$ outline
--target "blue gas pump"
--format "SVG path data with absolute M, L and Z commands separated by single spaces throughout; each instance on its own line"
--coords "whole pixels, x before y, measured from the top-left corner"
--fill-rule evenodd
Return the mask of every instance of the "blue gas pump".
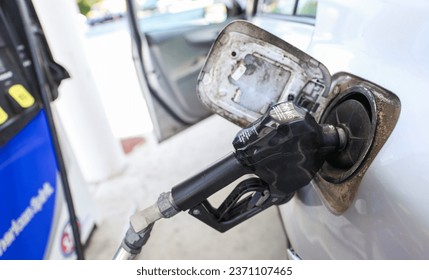
M 51 241 L 51 230 L 57 219 L 56 202 L 59 191 L 58 170 L 49 130 L 47 125 L 45 112 L 41 109 L 21 131 L 0 148 L 0 211 L 1 215 L 0 222 L 0 259 L 43 259 Z M 6 120 L 3 125 L 14 125 L 12 120 Z
M 30 17 L 35 13 L 26 1 L 3 1 L 0 5 L 0 259 L 43 259 L 49 256 L 55 241 L 62 248 L 65 257 L 75 252 L 78 259 L 83 259 L 83 251 L 79 231 L 79 225 L 74 208 L 65 168 L 49 103 L 54 95 L 46 88 L 58 86 L 58 77 L 52 77 L 52 73 L 46 73 L 47 65 L 41 65 L 40 60 L 48 58 L 50 53 L 43 49 L 43 41 L 31 34 L 35 19 Z M 61 216 L 63 212 L 64 204 L 67 204 L 68 216 L 72 230 L 64 230 L 58 234 Z M 51 66 L 60 66 L 50 63 Z

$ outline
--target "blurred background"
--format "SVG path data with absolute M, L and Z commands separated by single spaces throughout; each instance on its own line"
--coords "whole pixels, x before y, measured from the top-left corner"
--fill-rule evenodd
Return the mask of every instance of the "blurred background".
M 0 168 L 0 181 L 12 186 L 3 198 L 8 216 L 0 221 L 0 236 L 13 236 L 8 246 L 0 252 L 0 258 L 25 258 L 76 259 L 74 241 L 80 233 L 86 259 L 111 259 L 129 226 L 129 217 L 134 213 L 155 203 L 160 193 L 168 191 L 175 185 L 199 172 L 232 151 L 232 141 L 240 128 L 216 115 L 201 103 L 196 91 L 198 76 L 217 34 L 230 22 L 253 16 L 258 2 L 264 15 L 269 14 L 267 27 L 273 27 L 278 31 L 284 29 L 270 23 L 271 16 L 284 15 L 296 15 L 303 20 L 299 30 L 295 19 L 287 23 L 292 25 L 286 32 L 296 46 L 306 49 L 312 31 L 316 7 L 314 0 L 266 0 L 262 1 L 226 0 L 22 0 L 0 2 L 0 19 L 5 27 L 0 33 L 0 47 L 8 48 L 0 59 L 15 59 L 19 67 L 35 67 L 39 64 L 45 75 L 57 77 L 56 84 L 50 83 L 53 79 L 34 77 L 31 71 L 22 76 L 21 87 L 25 89 L 26 78 L 33 83 L 31 92 L 24 92 L 32 101 L 31 106 L 17 110 L 9 106 L 5 97 L 1 99 L 0 114 L 0 129 L 23 124 L 10 139 L 19 138 L 26 125 L 15 121 L 30 113 L 48 118 L 49 128 L 44 132 L 46 149 L 52 164 L 48 179 L 38 175 L 37 168 L 44 171 L 48 157 L 37 154 L 37 145 L 33 145 L 34 136 L 25 138 L 23 143 L 32 151 L 26 157 L 15 159 L 16 146 L 14 140 L 0 147 L 1 162 L 8 163 Z M 146 259 L 285 259 L 287 252 L 286 238 L 277 207 L 272 208 L 222 234 L 207 226 L 186 213 L 181 213 L 173 219 L 158 222 L 153 231 L 151 238 L 140 257 Z M 55 196 L 44 209 L 26 229 L 27 238 L 14 232 L 12 225 L 28 206 L 38 191 L 49 190 L 44 186 L 52 186 Z M 23 187 L 18 179 L 10 175 L 10 171 L 20 173 L 23 168 L 22 160 L 35 175 L 29 176 Z M 41 250 L 28 250 L 28 243 L 35 239 L 31 230 L 44 236 L 47 245 L 40 243 Z M 18 75 L 22 69 L 1 66 L 2 81 Z M 232 188 L 227 186 L 224 190 L 210 199 L 219 204 Z M 42 52 L 42 58 L 32 60 L 35 52 Z M 48 143 L 58 138 L 58 144 L 53 147 Z M 18 81 L 5 81 L 7 88 Z M 29 33 L 38 38 L 32 42 L 29 38 Z M 7 55 L 18 52 L 16 58 Z M 47 93 L 49 100 L 41 98 Z M 28 118 L 28 122 L 35 123 L 34 119 Z
M 77 0 L 79 12 L 76 16 L 82 39 L 82 46 L 95 87 L 104 115 L 114 137 L 119 142 L 124 156 L 114 155 L 116 167 L 107 172 L 92 172 L 90 167 L 83 171 L 91 192 L 97 214 L 96 221 L 97 226 L 85 249 L 87 259 L 110 259 L 120 243 L 128 224 L 128 218 L 135 211 L 153 204 L 161 192 L 168 191 L 174 185 L 201 170 L 232 150 L 231 142 L 239 128 L 217 116 L 206 118 L 208 114 L 198 118 L 205 120 L 174 136 L 160 142 L 150 115 L 148 105 L 133 62 L 132 41 L 128 24 L 125 1 L 115 0 Z M 278 212 L 274 208 L 224 234 L 219 233 L 184 213 L 171 220 L 162 221 L 155 226 L 151 239 L 140 256 L 146 259 L 286 259 L 286 243 Z M 244 14 L 245 5 L 234 7 L 231 1 L 191 0 L 139 0 L 137 15 L 145 34 L 164 34 L 166 30 L 188 25 L 211 26 L 221 24 L 216 30 L 220 30 L 231 14 Z M 194 92 L 199 69 L 193 70 L 189 83 Z M 173 53 L 178 44 L 174 41 L 165 49 L 166 54 Z M 67 126 L 67 117 L 62 117 L 64 126 L 69 135 L 77 132 Z M 199 59 L 200 66 L 210 45 L 206 43 Z M 59 100 L 58 108 L 61 116 L 61 106 L 66 106 L 66 100 Z M 212 41 L 217 32 L 210 31 Z M 220 198 L 228 194 L 224 191 Z M 81 157 L 81 161 L 88 161 Z

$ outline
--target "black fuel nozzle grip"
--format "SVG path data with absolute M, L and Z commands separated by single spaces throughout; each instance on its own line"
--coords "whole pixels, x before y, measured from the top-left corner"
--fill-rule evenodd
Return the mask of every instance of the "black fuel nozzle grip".
M 329 154 L 343 148 L 346 144 L 347 137 L 342 129 L 329 125 L 320 125 L 308 112 L 291 102 L 285 102 L 274 105 L 265 115 L 250 126 L 239 132 L 233 142 L 237 158 L 244 166 L 251 168 L 258 177 L 269 185 L 271 193 L 278 193 L 289 194 L 308 184 L 319 170 Z
M 347 135 L 342 129 L 329 125 L 319 125 L 312 116 L 304 110 L 291 102 L 275 104 L 266 114 L 248 127 L 243 129 L 238 133 L 233 142 L 235 153 L 229 155 L 202 172 L 173 188 L 172 193 L 173 200 L 180 210 L 184 211 L 189 209 L 190 214 L 219 231 L 223 232 L 248 219 L 270 206 L 282 204 L 290 200 L 296 190 L 305 186 L 310 182 L 321 167 L 328 155 L 343 148 L 346 144 Z M 247 179 L 238 184 L 232 192 L 218 208 L 214 208 L 206 199 L 214 193 L 246 174 L 253 174 L 259 177 Z

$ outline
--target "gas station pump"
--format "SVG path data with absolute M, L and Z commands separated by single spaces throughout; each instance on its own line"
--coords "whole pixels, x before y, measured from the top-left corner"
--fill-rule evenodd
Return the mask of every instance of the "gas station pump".
M 76 209 L 73 201 L 71 188 L 50 104 L 58 95 L 57 88 L 62 80 L 68 77 L 67 72 L 59 65 L 54 62 L 40 28 L 30 1 L 0 1 L 0 186 L 0 259 L 69 259 L 84 259 L 82 244 L 88 237 L 94 226 L 94 221 L 87 209 Z M 73 195 L 83 195 L 79 187 L 73 187 Z M 82 183 L 84 179 L 74 178 L 70 181 Z

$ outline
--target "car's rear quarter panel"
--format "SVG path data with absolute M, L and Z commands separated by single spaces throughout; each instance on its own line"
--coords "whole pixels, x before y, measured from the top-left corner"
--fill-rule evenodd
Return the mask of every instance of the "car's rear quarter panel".
M 324 206 L 315 188 L 309 186 L 299 191 L 293 200 L 281 208 L 290 241 L 296 252 L 304 259 L 332 258 L 337 259 L 429 259 L 429 120 L 428 116 L 429 50 L 429 3 L 425 1 L 362 1 L 319 0 L 315 29 L 307 52 L 326 65 L 332 74 L 344 71 L 366 79 L 389 90 L 397 95 L 401 102 L 401 115 L 392 134 L 372 164 L 362 181 L 353 204 L 344 214 L 338 215 L 333 214 Z

